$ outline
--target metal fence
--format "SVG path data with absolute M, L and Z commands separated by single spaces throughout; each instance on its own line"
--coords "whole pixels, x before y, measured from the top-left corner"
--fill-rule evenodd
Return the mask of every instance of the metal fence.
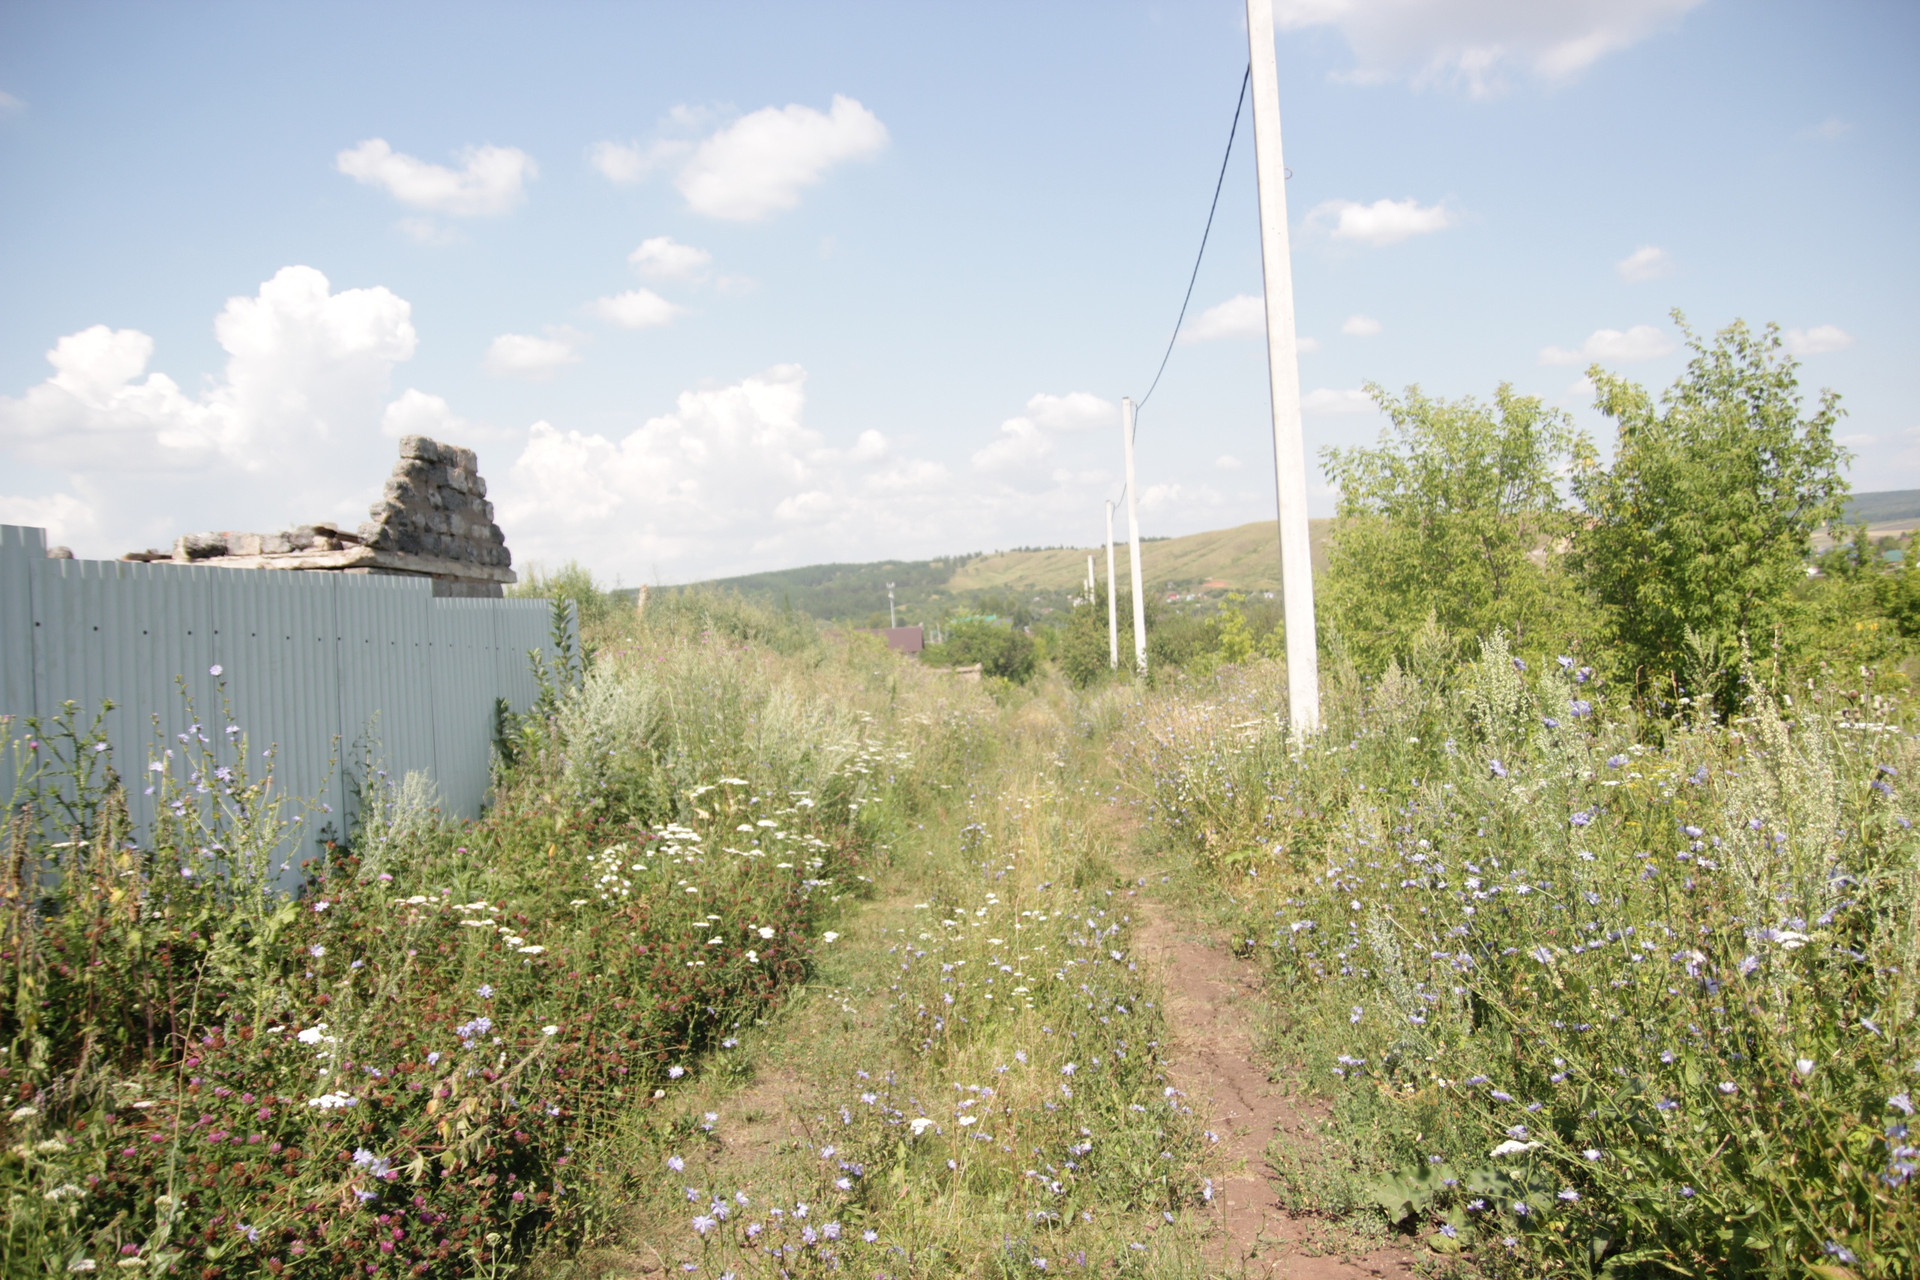
M 224 728 L 223 700 L 250 743 L 249 769 L 259 776 L 263 750 L 273 747 L 277 792 L 322 804 L 344 830 L 351 792 L 348 765 L 373 742 L 380 766 L 396 779 L 416 770 L 431 775 L 450 814 L 477 816 L 488 783 L 495 700 L 524 712 L 538 695 L 528 651 L 552 655 L 548 601 L 435 598 L 427 579 L 47 558 L 43 529 L 0 525 L 0 714 L 13 716 L 16 737 L 26 716 L 49 720 L 68 699 L 79 704 L 84 725 L 107 699 L 115 705 L 105 724 L 137 828 L 145 831 L 155 805 L 135 776 L 198 718 L 209 736 Z

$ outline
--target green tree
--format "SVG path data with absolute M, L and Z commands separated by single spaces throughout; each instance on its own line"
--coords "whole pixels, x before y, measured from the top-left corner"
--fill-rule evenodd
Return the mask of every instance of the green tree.
M 631 602 L 599 584 L 588 569 L 576 561 L 569 562 L 549 573 L 536 564 L 524 568 L 517 583 L 507 588 L 505 594 L 513 598 L 567 599 L 574 602 L 579 625 L 583 632 L 602 623 L 631 608 Z
M 1815 531 L 1841 515 L 1848 486 L 1839 472 L 1848 455 L 1832 439 L 1841 412 L 1836 393 L 1822 390 L 1813 414 L 1804 417 L 1795 361 L 1785 353 L 1776 324 L 1756 333 L 1737 320 L 1705 344 L 1676 309 L 1673 315 L 1694 354 L 1685 372 L 1656 404 L 1644 388 L 1595 366 L 1589 370 L 1599 410 L 1617 423 L 1615 458 L 1607 469 L 1589 463 L 1577 472 L 1573 485 L 1590 518 L 1575 540 L 1570 564 L 1602 608 L 1625 667 L 1646 685 L 1662 685 L 1687 672 L 1696 686 L 1715 682 L 1746 638 L 1763 653 L 1792 616 Z
M 1559 467 L 1590 455 L 1591 445 L 1564 413 L 1501 383 L 1490 406 L 1468 397 L 1451 402 L 1429 398 L 1413 385 L 1400 400 L 1372 383 L 1367 389 L 1392 422 L 1376 447 L 1323 450 L 1327 473 L 1342 493 L 1329 545 L 1329 570 L 1321 597 L 1325 617 L 1344 637 L 1363 664 L 1377 668 L 1408 649 L 1431 615 L 1451 634 L 1473 638 L 1503 627 L 1519 646 L 1533 648 L 1577 604 L 1556 552 L 1571 529 L 1571 519 L 1555 483 Z
M 962 621 L 949 626 L 944 641 L 923 650 L 923 660 L 933 666 L 960 666 L 980 664 L 984 675 L 1023 684 L 1033 675 L 1037 661 L 1036 645 L 1031 637 L 1017 628 L 984 621 Z

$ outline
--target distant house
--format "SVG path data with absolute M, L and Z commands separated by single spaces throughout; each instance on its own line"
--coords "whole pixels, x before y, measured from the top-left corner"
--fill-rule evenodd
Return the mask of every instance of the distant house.
M 918 656 L 924 648 L 924 628 L 918 625 L 904 627 L 860 629 L 860 633 L 883 637 L 891 650 L 910 656 Z

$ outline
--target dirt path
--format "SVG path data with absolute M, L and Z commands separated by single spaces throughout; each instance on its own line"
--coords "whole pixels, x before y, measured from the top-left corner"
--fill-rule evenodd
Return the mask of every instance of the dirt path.
M 1135 935 L 1135 951 L 1160 968 L 1172 1036 L 1170 1077 L 1219 1136 L 1218 1158 L 1225 1175 L 1213 1201 L 1215 1263 L 1230 1275 L 1295 1280 L 1356 1280 L 1365 1276 L 1417 1276 L 1415 1253 L 1402 1248 L 1378 1248 L 1358 1258 L 1329 1256 L 1322 1222 L 1290 1213 L 1278 1200 L 1269 1177 L 1266 1153 L 1273 1142 L 1312 1142 L 1306 1128 L 1315 1115 L 1271 1082 L 1256 1050 L 1253 1032 L 1263 1000 L 1253 970 L 1186 924 L 1165 904 L 1148 900 L 1142 903 L 1142 923 Z

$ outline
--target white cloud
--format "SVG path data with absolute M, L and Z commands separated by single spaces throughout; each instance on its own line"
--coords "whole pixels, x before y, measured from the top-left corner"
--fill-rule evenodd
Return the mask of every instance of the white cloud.
M 1299 336 L 1296 340 L 1296 349 L 1298 354 L 1307 354 L 1316 353 L 1322 348 L 1318 339 L 1310 336 Z
M 713 260 L 708 251 L 678 242 L 668 236 L 656 236 L 643 241 L 628 257 L 629 264 L 642 275 L 655 280 L 691 281 L 702 277 Z
M 1620 362 L 1642 361 L 1667 355 L 1676 349 L 1676 344 L 1670 335 L 1654 325 L 1636 325 L 1625 331 L 1610 329 L 1595 330 L 1578 349 L 1547 347 L 1539 353 L 1539 363 L 1547 365 L 1573 365 L 1607 361 Z
M 1139 505 L 1142 511 L 1151 512 L 1178 507 L 1213 507 L 1220 504 L 1220 494 L 1209 486 L 1189 486 L 1176 483 L 1160 483 L 1147 486 L 1141 490 Z M 1143 550 L 1143 565 L 1147 554 Z
M 378 440 L 394 367 L 411 358 L 418 344 L 408 303 L 382 287 L 333 291 L 325 275 L 307 266 L 288 266 L 263 283 L 255 295 L 231 298 L 216 318 L 213 332 L 228 356 L 222 373 L 193 395 L 165 373 L 149 371 L 156 344 L 142 332 L 99 325 L 62 337 L 47 354 L 54 374 L 16 398 L 0 396 L 0 457 L 63 471 L 66 496 L 91 511 L 89 527 L 71 504 L 44 509 L 67 529 L 99 539 L 87 554 L 118 554 L 134 542 L 155 546 L 194 528 L 279 528 L 294 520 L 362 518 L 384 467 L 367 476 L 364 452 Z M 26 494 L 9 501 L 53 503 L 59 494 Z
M 1835 438 L 1837 443 L 1845 447 L 1854 448 L 1868 446 L 1879 442 L 1880 436 L 1868 433 L 1852 433 Z
M 981 471 L 1005 471 L 1017 468 L 1030 468 L 1052 451 L 1053 444 L 1035 421 L 1022 417 L 1014 417 L 1003 422 L 996 437 L 971 457 L 974 468 Z
M 546 336 L 507 334 L 495 338 L 488 347 L 484 365 L 493 375 L 540 379 L 550 378 L 560 367 L 581 362 L 582 358 L 577 349 L 585 336 L 562 325 L 549 328 Z
M 1362 389 L 1343 389 L 1319 388 L 1303 396 L 1301 402 L 1303 412 L 1311 414 L 1337 414 L 1375 411 L 1376 406 L 1370 395 Z
M 798 564 L 893 555 L 918 557 L 1032 541 L 1092 543 L 1099 535 L 1100 499 L 1118 488 L 1110 468 L 1084 465 L 1110 446 L 1083 433 L 1055 432 L 1023 414 L 1003 424 L 979 450 L 981 466 L 954 466 L 910 454 L 877 431 L 861 432 L 849 447 L 833 448 L 805 422 L 807 375 L 798 365 L 779 365 L 730 384 L 682 392 L 672 409 L 622 434 L 571 431 L 549 422 L 534 424 L 511 471 L 489 478 L 517 561 L 550 563 L 588 556 L 598 573 L 633 580 L 680 581 Z M 1189 485 L 1159 485 L 1150 499 L 1157 523 L 1214 528 L 1220 521 L 1219 494 Z M 901 413 L 915 417 L 921 406 L 908 403 Z
M 84 541 L 98 532 L 100 522 L 94 505 L 67 492 L 35 497 L 0 495 L 0 523 L 44 528 L 49 546 L 66 545 Z
M 1072 432 L 1114 425 L 1119 423 L 1118 405 L 1088 392 L 1072 392 L 1063 396 L 1041 393 L 1034 395 L 1025 403 L 1026 416 L 1039 426 L 1051 430 Z
M 686 154 L 692 146 L 685 140 L 663 139 L 646 145 L 608 141 L 597 142 L 588 150 L 589 163 L 605 177 L 618 185 L 633 185 L 643 180 L 657 169 Z
M 1578 398 L 1592 398 L 1598 389 L 1590 377 L 1583 375 L 1568 386 L 1566 394 Z
M 522 202 L 526 182 L 537 176 L 538 168 L 531 156 L 517 148 L 490 146 L 468 147 L 455 154 L 463 167 L 456 170 L 395 152 L 384 139 L 372 138 L 336 155 L 336 169 L 364 184 L 383 188 L 404 205 L 452 216 L 484 216 L 504 214 Z
M 1230 455 L 1222 455 L 1215 460 L 1214 465 L 1216 469 L 1225 470 L 1239 470 L 1243 464 L 1236 458 Z
M 1178 341 L 1184 344 L 1236 337 L 1265 335 L 1265 306 L 1263 297 L 1242 293 L 1205 310 L 1194 321 L 1182 327 Z
M 1837 326 L 1828 324 L 1806 329 L 1788 329 L 1784 335 L 1787 351 L 1796 356 L 1803 356 L 1829 353 L 1842 350 L 1854 344 L 1855 338 Z
M 1655 246 L 1647 245 L 1639 248 L 1615 264 L 1615 272 L 1623 280 L 1636 283 L 1664 277 L 1672 273 L 1674 265 L 1670 256 L 1666 251 Z
M 397 399 L 386 406 L 381 416 L 380 431 L 382 435 L 395 439 L 409 435 L 423 435 L 437 440 L 453 442 L 466 438 L 475 425 L 455 414 L 445 398 L 410 388 Z
M 1422 206 L 1412 198 L 1396 201 L 1383 198 L 1368 205 L 1341 199 L 1325 201 L 1309 212 L 1304 224 L 1309 231 L 1322 231 L 1332 240 L 1383 246 L 1398 243 L 1417 235 L 1428 234 L 1456 225 L 1454 219 L 1444 205 Z
M 665 326 L 683 309 L 650 290 L 642 288 L 599 299 L 593 304 L 594 313 L 601 319 L 626 329 L 638 329 Z
M 1282 31 L 1329 25 L 1341 31 L 1356 57 L 1356 67 L 1342 78 L 1364 83 L 1406 79 L 1418 88 L 1442 87 L 1483 99 L 1506 91 L 1513 68 L 1547 83 L 1565 82 L 1610 53 L 1625 49 L 1670 25 L 1701 0 L 1473 0 L 1468 3 L 1435 3 L 1430 0 L 1274 0 L 1274 22 Z
M 411 358 L 417 342 L 408 304 L 383 288 L 345 290 L 334 295 L 325 276 L 310 267 L 284 267 L 252 297 L 231 297 L 215 323 L 215 335 L 229 356 L 224 379 L 196 398 L 163 373 L 145 374 L 155 346 L 147 334 L 97 325 L 60 339 L 47 356 L 56 373 L 18 399 L 0 398 L 0 440 L 33 462 L 91 470 L 184 467 L 220 458 L 248 470 L 270 469 L 281 449 L 337 435 L 361 418 L 370 424 L 393 365 Z
M 796 206 L 802 190 L 820 181 L 834 165 L 877 155 L 888 143 L 888 132 L 876 115 L 854 99 L 836 94 L 827 113 L 795 103 L 782 108 L 769 107 L 746 115 L 700 142 L 675 179 L 677 188 L 696 212 L 727 220 L 750 221 Z
M 1349 336 L 1360 337 L 1369 337 L 1377 335 L 1382 331 L 1383 326 L 1378 320 L 1368 316 L 1357 314 L 1348 318 L 1341 326 L 1342 333 Z

